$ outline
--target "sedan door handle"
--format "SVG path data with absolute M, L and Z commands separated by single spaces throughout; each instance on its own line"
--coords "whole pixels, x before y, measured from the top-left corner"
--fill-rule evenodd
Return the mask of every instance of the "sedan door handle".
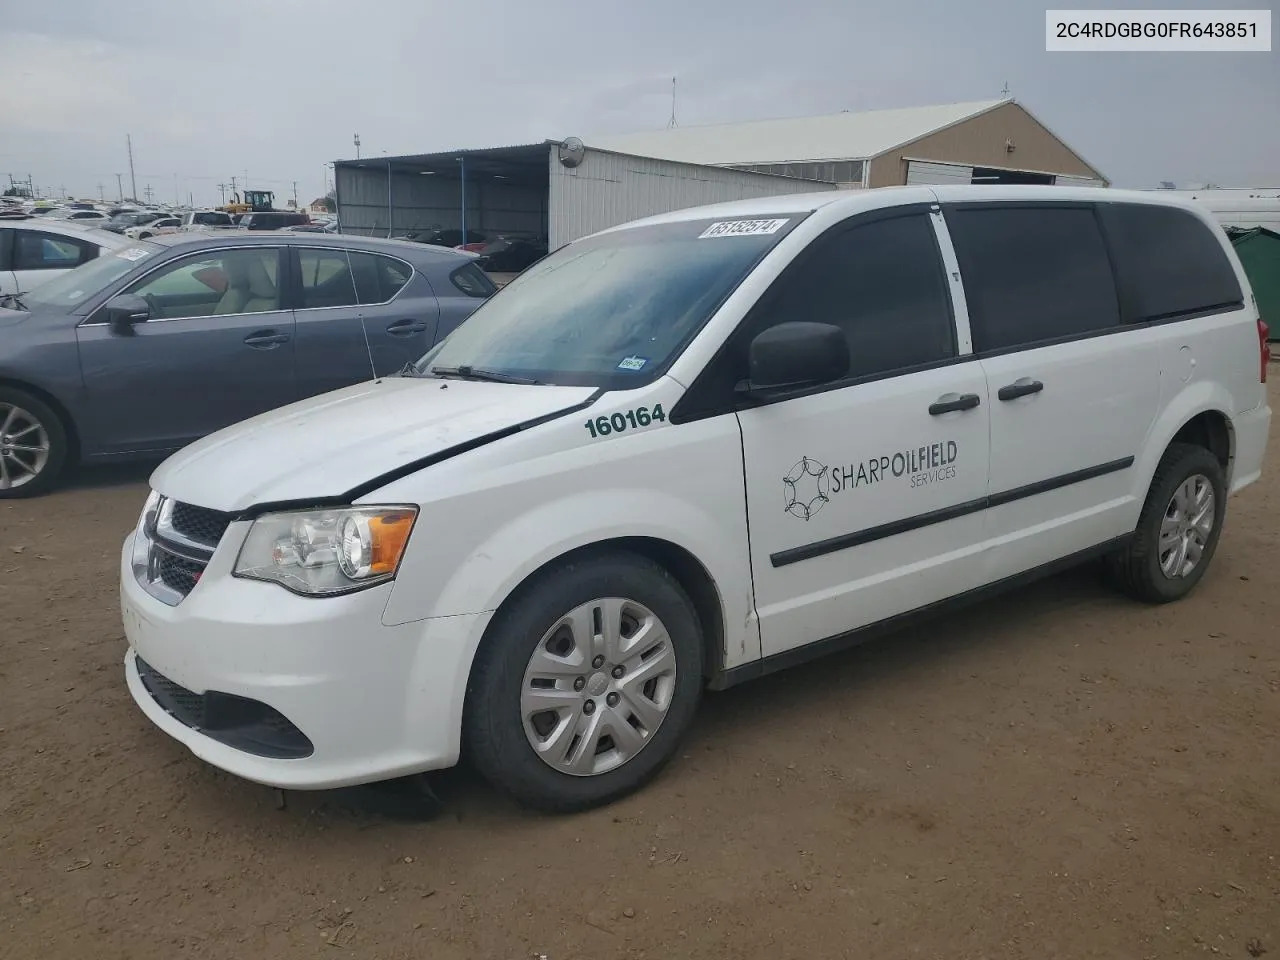
M 972 393 L 962 394 L 949 393 L 942 396 L 929 407 L 929 415 L 936 416 L 955 411 L 963 411 L 977 407 L 980 403 L 980 396 Z
M 281 344 L 288 342 L 290 338 L 288 334 L 280 333 L 273 330 L 260 330 L 244 339 L 245 344 L 258 349 L 270 349 Z
M 414 334 L 423 332 L 427 329 L 427 325 L 423 322 L 411 320 L 404 320 L 391 324 L 386 329 L 388 334 L 392 336 L 403 337 L 411 336 Z
M 998 391 L 998 398 L 1002 401 L 1010 401 L 1025 396 L 1037 393 L 1043 390 L 1043 382 L 1024 377 L 1019 379 L 1013 383 L 1002 387 Z

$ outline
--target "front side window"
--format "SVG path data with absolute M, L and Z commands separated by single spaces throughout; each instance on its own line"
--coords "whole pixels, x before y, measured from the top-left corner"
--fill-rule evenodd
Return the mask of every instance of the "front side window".
M 1003 350 L 1113 329 L 1120 324 L 1118 297 L 1104 239 L 1092 207 L 1059 205 L 1031 206 L 1006 206 L 949 209 L 945 215 L 961 268 L 975 352 Z
M 151 306 L 153 319 L 177 319 L 274 311 L 281 308 L 280 286 L 278 280 L 278 251 L 273 248 L 252 247 L 197 254 L 165 266 L 122 291 L 143 297 Z
M 91 258 L 84 249 L 93 245 L 69 238 L 35 231 L 19 230 L 14 238 L 13 263 L 14 270 L 71 269 Z
M 301 274 L 301 308 L 315 308 L 381 304 L 390 301 L 411 278 L 412 270 L 405 263 L 378 254 L 340 249 L 303 248 L 298 251 Z
M 652 381 L 674 360 L 728 296 L 766 254 L 804 218 L 802 213 L 771 217 L 707 219 L 635 227 L 608 232 L 568 244 L 544 258 L 483 304 L 417 365 L 417 371 L 460 370 L 558 384 L 622 390 Z
M 934 230 L 927 213 L 914 213 L 850 226 L 819 238 L 763 297 L 760 305 L 735 341 L 737 377 L 746 378 L 749 339 L 770 326 L 789 321 L 821 322 L 839 327 L 845 334 L 850 356 L 850 378 L 889 374 L 952 358 L 956 351 L 949 295 Z
M 1237 277 L 1217 236 L 1198 217 L 1175 207 L 1134 204 L 1107 204 L 1101 208 L 1105 226 L 1110 236 L 1118 270 L 1130 299 L 1129 321 L 1138 322 L 1164 319 L 1209 310 L 1239 306 L 1244 299 Z

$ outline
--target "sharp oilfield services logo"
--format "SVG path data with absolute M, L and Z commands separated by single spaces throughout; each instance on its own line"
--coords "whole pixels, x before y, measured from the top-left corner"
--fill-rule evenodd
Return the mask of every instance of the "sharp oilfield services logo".
M 959 447 L 957 441 L 947 440 L 869 458 L 859 462 L 830 467 L 812 458 L 802 457 L 783 478 L 785 512 L 806 521 L 812 518 L 834 497 L 888 481 L 902 481 L 912 491 L 955 478 Z
M 830 499 L 831 478 L 829 468 L 825 465 L 811 458 L 804 457 L 783 477 L 786 512 L 807 521 L 813 517 Z

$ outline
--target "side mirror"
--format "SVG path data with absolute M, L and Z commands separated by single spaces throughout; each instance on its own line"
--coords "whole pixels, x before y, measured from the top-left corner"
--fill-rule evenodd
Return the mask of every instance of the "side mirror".
M 133 325 L 151 320 L 151 305 L 139 295 L 121 294 L 110 299 L 103 307 L 107 323 L 119 331 L 131 330 Z
M 829 324 L 810 322 L 785 322 L 767 329 L 753 338 L 749 350 L 749 379 L 740 390 L 751 396 L 761 396 L 835 381 L 846 375 L 850 368 L 850 359 L 846 337 L 841 328 Z

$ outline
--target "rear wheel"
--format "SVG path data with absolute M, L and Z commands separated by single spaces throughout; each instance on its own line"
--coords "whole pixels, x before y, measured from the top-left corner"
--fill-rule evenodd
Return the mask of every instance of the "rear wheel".
M 1157 469 L 1130 545 L 1109 558 L 1109 570 L 1116 583 L 1128 594 L 1147 602 L 1162 603 L 1180 599 L 1191 592 L 1205 573 L 1219 542 L 1226 504 L 1226 486 L 1223 468 L 1212 452 L 1194 445 L 1171 443 Z
M 22 390 L 0 386 L 0 499 L 35 496 L 46 491 L 56 480 L 67 460 L 68 444 L 66 429 L 57 414 L 38 398 Z
M 572 561 L 542 577 L 499 615 L 479 653 L 468 688 L 464 734 L 468 757 L 486 779 L 530 808 L 564 812 L 605 804 L 641 787 L 669 761 L 694 716 L 702 685 L 702 637 L 693 604 L 666 570 L 642 557 L 625 553 L 610 553 Z

